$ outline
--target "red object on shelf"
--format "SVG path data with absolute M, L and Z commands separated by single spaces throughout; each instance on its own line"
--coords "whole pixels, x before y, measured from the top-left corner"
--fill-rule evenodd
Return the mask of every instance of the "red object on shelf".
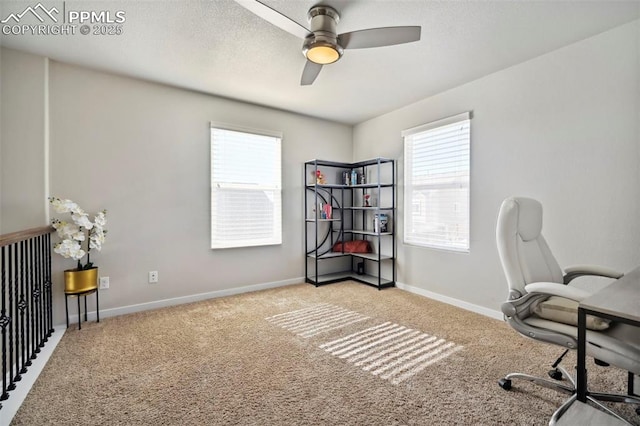
M 325 218 L 328 219 L 332 219 L 332 206 L 329 204 L 325 204 L 323 207 L 323 209 L 325 213 Z
M 351 240 L 344 242 L 344 251 L 343 248 L 343 242 L 336 242 L 332 248 L 332 252 L 357 253 L 371 253 L 371 247 L 368 240 Z

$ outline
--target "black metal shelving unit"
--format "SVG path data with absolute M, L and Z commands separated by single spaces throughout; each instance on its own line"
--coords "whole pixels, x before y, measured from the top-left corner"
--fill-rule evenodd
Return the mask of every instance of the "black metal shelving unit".
M 317 286 L 351 279 L 380 289 L 395 286 L 396 276 L 396 241 L 395 234 L 396 212 L 396 173 L 395 160 L 383 157 L 354 163 L 347 163 L 319 160 L 306 161 L 304 165 L 305 252 L 305 281 Z M 341 242 L 344 251 L 344 243 L 351 240 L 367 240 L 372 253 L 348 253 L 332 250 L 335 244 Z M 354 170 L 358 178 L 357 183 L 345 182 L 344 173 L 351 175 Z M 387 215 L 387 229 L 383 230 L 381 224 L 381 215 Z M 327 218 L 325 205 L 331 205 L 331 214 Z M 316 179 L 319 171 L 324 177 L 323 182 Z M 369 206 L 365 205 L 365 195 L 369 195 Z M 376 216 L 379 221 L 376 226 Z

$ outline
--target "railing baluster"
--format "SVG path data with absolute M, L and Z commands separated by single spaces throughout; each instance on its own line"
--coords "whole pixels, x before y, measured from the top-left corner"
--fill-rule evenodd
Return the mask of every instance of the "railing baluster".
M 44 237 L 44 251 L 45 273 L 45 293 L 46 315 L 45 329 L 46 331 L 46 340 L 50 337 L 53 332 L 52 303 L 51 265 L 50 252 L 50 234 L 46 234 Z
M 14 351 L 15 359 L 14 363 L 16 372 L 15 381 L 17 382 L 21 380 L 20 359 L 21 352 L 20 351 L 21 339 L 23 335 L 20 331 L 20 303 L 21 271 L 20 267 L 21 251 L 22 242 L 16 244 L 15 248 L 14 267 L 14 283 L 13 287 L 14 293 L 14 326 L 15 340 Z
M 41 247 L 41 238 L 36 236 L 35 241 L 36 263 L 36 288 L 34 291 L 34 296 L 36 303 L 36 341 L 37 343 L 36 348 L 38 353 L 40 353 L 40 349 L 43 344 L 43 339 L 41 317 L 41 300 L 42 288 Z
M 35 335 L 34 312 L 34 296 L 33 298 L 35 287 L 35 248 L 34 239 L 29 239 L 29 251 L 30 253 L 28 265 L 29 272 L 28 289 L 27 293 L 28 299 L 28 340 L 29 341 L 27 358 L 28 366 L 31 366 L 35 347 Z
M 50 227 L 42 227 L 0 236 L 0 292 L 0 348 L 2 352 L 0 357 L 2 373 L 2 387 L 0 391 L 0 400 L 6 400 L 26 372 L 53 332 L 53 308 L 51 274 L 51 243 L 50 234 L 54 229 Z
M 0 315 L 0 326 L 2 329 L 2 394 L 0 394 L 0 400 L 5 400 L 8 398 L 7 369 L 7 355 L 5 350 L 7 342 L 7 331 L 6 329 L 9 324 L 10 320 L 6 313 L 6 267 L 5 263 L 6 257 L 6 252 L 5 247 L 2 247 L 0 252 L 2 272 L 1 277 L 1 285 L 2 297 Z
M 17 249 L 16 245 L 9 245 L 9 257 L 8 261 L 9 273 L 9 289 L 8 296 L 9 316 L 11 319 L 11 323 L 9 327 L 8 352 L 9 350 L 9 372 L 10 382 L 8 390 L 15 390 L 15 381 L 20 379 L 17 367 L 17 351 L 14 345 L 14 334 L 16 331 L 16 319 L 14 301 L 15 290 L 18 274 L 17 276 L 18 257 L 16 253 Z M 15 375 L 13 372 L 15 369 Z
M 36 237 L 34 242 L 35 246 L 35 274 L 33 298 L 34 298 L 34 340 L 34 352 L 40 353 L 41 343 L 42 343 L 41 324 L 41 317 L 40 313 L 41 305 L 40 301 L 41 291 L 41 277 L 40 254 L 40 238 Z
M 48 306 L 48 335 L 50 336 L 54 332 L 53 323 L 53 309 L 52 292 L 51 269 L 51 247 L 50 234 L 46 234 L 45 238 L 46 242 L 46 261 L 47 265 L 46 269 L 47 275 L 47 284 Z
M 20 362 L 21 366 L 20 373 L 25 374 L 27 370 L 25 362 L 27 350 L 25 342 L 26 340 L 28 343 L 28 336 L 25 329 L 26 317 L 26 298 L 25 300 L 26 289 L 27 273 L 25 269 L 25 258 L 27 254 L 27 241 L 21 241 L 20 276 L 20 299 L 19 303 L 20 315 L 20 334 L 21 338 Z
M 39 312 L 40 334 L 40 340 L 39 345 L 42 349 L 48 339 L 46 332 L 45 314 L 46 304 L 44 300 L 45 292 L 45 287 L 44 246 L 44 239 L 43 235 L 38 237 L 39 243 L 39 260 L 38 260 L 40 271 L 39 287 L 40 291 L 39 298 Z

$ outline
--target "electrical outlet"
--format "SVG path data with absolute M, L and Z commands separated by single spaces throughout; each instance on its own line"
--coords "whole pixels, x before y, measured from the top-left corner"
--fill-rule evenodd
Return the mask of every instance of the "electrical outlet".
M 157 283 L 158 281 L 158 271 L 150 271 L 148 274 L 148 282 L 151 283 Z
M 107 277 L 100 277 L 99 280 L 99 288 L 102 289 L 109 289 L 110 283 L 108 275 Z

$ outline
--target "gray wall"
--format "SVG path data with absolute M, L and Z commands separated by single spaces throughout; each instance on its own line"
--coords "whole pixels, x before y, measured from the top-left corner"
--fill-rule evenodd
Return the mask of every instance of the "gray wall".
M 26 222 L 8 220 L 38 212 L 38 225 L 43 225 L 45 195 L 42 135 L 44 131 L 43 105 L 45 82 L 49 84 L 50 132 L 50 195 L 73 199 L 89 212 L 94 213 L 103 208 L 108 209 L 107 240 L 102 251 L 91 258 L 100 268 L 100 276 L 110 276 L 110 289 L 100 293 L 101 311 L 119 313 L 118 308 L 161 301 L 267 283 L 300 282 L 304 274 L 302 187 L 302 162 L 317 157 L 338 160 L 352 157 L 352 127 L 290 113 L 49 61 L 48 78 L 42 65 L 46 59 L 2 48 L 3 82 L 6 69 L 14 71 L 13 80 L 21 84 L 8 91 L 11 98 L 3 97 L 3 110 L 12 109 L 5 117 L 12 128 L 23 130 L 19 136 L 3 139 L 3 194 L 18 194 L 25 190 L 26 166 L 39 178 L 30 183 L 30 204 L 3 204 L 7 214 L 2 216 L 3 229 L 27 226 Z M 252 128 L 278 130 L 284 133 L 282 148 L 283 178 L 283 244 L 276 246 L 220 250 L 210 250 L 209 121 L 223 122 Z M 75 267 L 74 262 L 54 255 L 53 264 L 56 323 L 64 323 L 63 270 Z M 159 284 L 147 284 L 147 272 L 159 270 Z M 10 163 L 4 163 L 6 150 L 19 152 Z M 9 108 L 17 98 L 24 106 L 18 109 Z M 25 133 L 33 143 L 22 144 Z M 21 179 L 6 178 L 9 172 Z M 93 298 L 89 298 L 89 310 L 93 309 Z
M 46 75 L 47 59 L 13 50 L 3 48 L 0 53 L 0 220 L 0 234 L 47 225 L 47 219 L 45 206 L 46 192 L 45 174 L 46 148 L 46 128 L 45 124 L 46 108 Z
M 50 71 L 51 111 L 51 194 L 72 199 L 89 211 L 108 208 L 108 239 L 104 250 L 94 258 L 101 268 L 100 274 L 110 276 L 111 288 L 101 293 L 104 308 L 124 306 L 257 284 L 297 279 L 303 276 L 302 162 L 315 157 L 338 159 L 351 157 L 352 128 L 346 126 L 270 109 L 52 62 Z M 210 250 L 209 124 L 211 120 L 255 128 L 283 131 L 283 243 L 277 246 L 216 250 Z M 159 284 L 147 284 L 149 270 L 159 270 Z
M 639 94 L 640 68 L 640 22 L 626 25 L 456 88 L 355 126 L 354 131 L 354 149 L 356 160 L 380 155 L 399 159 L 399 232 L 403 230 L 402 216 L 403 196 L 402 160 L 403 144 L 400 132 L 404 129 L 470 110 L 474 113 L 471 131 L 471 254 L 457 254 L 405 245 L 400 241 L 398 245 L 398 282 L 498 311 L 506 293 L 506 282 L 500 266 L 495 241 L 495 222 L 501 201 L 512 194 L 538 198 L 545 207 L 544 233 L 560 264 L 597 263 L 627 270 L 640 263 L 640 172 Z

